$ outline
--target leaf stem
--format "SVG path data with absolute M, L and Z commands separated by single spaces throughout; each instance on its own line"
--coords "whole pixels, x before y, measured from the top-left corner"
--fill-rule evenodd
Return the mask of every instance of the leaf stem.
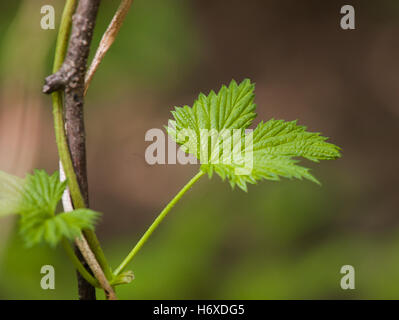
M 54 125 L 56 140 L 59 156 L 63 166 L 67 178 L 71 196 L 75 209 L 84 208 L 85 204 L 76 176 L 71 158 L 65 131 L 63 115 L 63 110 L 62 91 L 57 91 L 52 93 L 53 109 Z M 72 16 L 76 7 L 77 1 L 75 0 L 67 0 L 64 9 L 61 20 L 57 41 L 53 67 L 53 72 L 57 72 L 62 65 L 66 55 L 72 22 Z M 104 254 L 97 238 L 94 232 L 90 230 L 85 230 L 84 233 L 89 244 L 107 278 L 112 280 L 112 274 Z
M 179 192 L 167 205 L 161 212 L 134 247 L 128 255 L 114 272 L 114 276 L 116 276 L 123 272 L 126 267 L 131 261 L 158 226 L 161 223 L 168 213 L 181 198 L 205 173 L 203 171 L 199 171 Z
M 70 244 L 66 238 L 62 238 L 62 244 L 68 256 L 75 267 L 78 270 L 85 280 L 93 286 L 98 288 L 102 288 L 101 287 L 98 282 L 85 268 L 77 257 L 73 249 Z

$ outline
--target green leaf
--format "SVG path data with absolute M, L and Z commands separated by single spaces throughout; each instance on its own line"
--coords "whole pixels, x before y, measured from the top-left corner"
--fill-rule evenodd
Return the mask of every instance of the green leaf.
M 20 206 L 23 196 L 24 180 L 18 177 L 8 174 L 4 172 L 0 171 L 0 217 L 2 216 L 19 213 Z
M 320 133 L 307 132 L 306 127 L 297 125 L 297 121 L 286 122 L 282 120 L 276 120 L 272 119 L 265 123 L 261 122 L 257 127 L 254 132 L 253 149 L 264 154 L 271 155 L 295 157 L 303 157 L 312 161 L 318 162 L 320 160 L 327 160 L 340 158 L 339 147 L 330 143 L 326 143 L 327 137 L 320 136 Z
M 64 237 L 72 240 L 80 235 L 83 229 L 89 229 L 93 230 L 94 226 L 100 215 L 99 213 L 88 209 L 78 209 L 70 212 L 66 212 L 53 216 L 43 212 L 34 212 L 22 215 L 20 222 L 20 233 L 28 247 L 41 243 L 46 243 L 54 247 Z
M 58 202 L 59 202 L 66 187 L 66 181 L 60 182 L 59 173 L 57 172 L 50 176 L 44 170 L 35 170 L 33 175 L 28 174 L 25 180 L 24 194 L 20 214 L 28 214 L 35 212 L 51 215 L 54 215 Z
M 80 235 L 83 229 L 94 229 L 94 226 L 100 214 L 94 211 L 87 209 L 80 209 L 65 213 L 55 215 L 56 208 L 66 187 L 66 182 L 61 182 L 59 178 L 59 173 L 57 172 L 50 176 L 44 170 L 35 170 L 33 175 L 27 175 L 25 180 L 0 172 L 0 215 L 13 213 L 17 213 L 21 215 L 20 222 L 20 233 L 28 247 L 41 243 L 45 243 L 54 246 L 64 237 L 72 240 Z
M 298 165 L 298 160 L 293 158 L 302 157 L 312 161 L 335 159 L 340 157 L 339 147 L 326 142 L 327 138 L 322 136 L 318 133 L 307 132 L 306 127 L 297 125 L 295 121 L 288 122 L 271 119 L 265 123 L 261 122 L 253 132 L 246 130 L 256 116 L 254 100 L 254 85 L 247 79 L 237 85 L 234 79 L 228 87 L 223 86 L 217 94 L 212 90 L 208 96 L 200 94 L 193 106 L 176 107 L 172 113 L 174 118 L 166 129 L 169 135 L 179 144 L 185 152 L 195 155 L 200 161 L 202 170 L 211 177 L 215 171 L 223 180 L 227 178 L 233 188 L 235 184 L 246 192 L 248 183 L 253 184 L 262 179 L 277 180 L 281 177 L 301 179 L 305 178 L 314 182 L 319 182 L 309 173 L 309 169 Z
M 182 145 L 184 149 L 200 158 L 205 146 L 200 143 L 201 130 L 205 129 L 209 130 L 213 130 L 219 133 L 226 129 L 244 129 L 248 127 L 256 116 L 255 110 L 256 106 L 253 102 L 254 98 L 254 84 L 251 84 L 250 80 L 247 79 L 238 85 L 233 79 L 228 87 L 223 85 L 217 94 L 212 90 L 207 97 L 201 93 L 191 109 L 189 106 L 179 107 L 175 107 L 175 111 L 171 111 L 176 121 L 170 121 L 170 126 L 166 128 L 168 132 L 176 142 Z
M 27 175 L 24 190 L 23 200 L 21 206 L 20 232 L 28 247 L 44 242 L 54 246 L 64 237 L 72 239 L 80 235 L 82 229 L 92 229 L 100 213 L 87 209 L 80 209 L 65 213 L 55 215 L 55 211 L 64 191 L 66 187 L 66 181 L 60 182 L 59 173 L 57 172 L 50 176 L 43 170 L 35 170 L 33 175 Z

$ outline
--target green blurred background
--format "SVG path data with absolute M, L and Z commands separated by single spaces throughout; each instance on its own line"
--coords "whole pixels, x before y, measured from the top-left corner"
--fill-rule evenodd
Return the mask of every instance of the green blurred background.
M 306 181 L 261 182 L 244 193 L 215 178 L 199 182 L 176 207 L 131 264 L 136 278 L 130 285 L 118 287 L 117 294 L 125 299 L 399 299 L 398 135 L 399 131 L 398 84 L 399 57 L 398 29 L 399 1 L 351 1 L 356 11 L 356 30 L 344 31 L 339 26 L 341 1 L 253 0 L 249 1 L 195 0 L 135 0 L 118 38 L 100 66 L 87 95 L 86 114 L 89 177 L 91 206 L 104 214 L 97 231 L 112 266 L 116 267 L 163 207 L 199 168 L 192 165 L 147 165 L 143 155 L 149 143 L 144 141 L 145 132 L 151 128 L 161 128 L 166 124 L 173 106 L 192 103 L 199 92 L 207 92 L 235 79 L 251 78 L 256 84 L 257 119 L 280 118 L 287 120 L 297 119 L 314 131 L 320 131 L 343 149 L 343 159 L 319 164 L 306 163 L 322 183 L 321 187 Z M 51 99 L 40 93 L 44 77 L 51 71 L 56 30 L 42 30 L 40 8 L 45 4 L 55 5 L 57 27 L 64 1 L 38 0 L 0 1 L 0 170 L 23 176 L 34 168 L 44 168 L 50 172 L 57 170 L 58 161 L 52 126 Z M 51 249 L 44 247 L 25 249 L 16 231 L 17 221 L 12 217 L 0 220 L 0 299 L 77 299 L 75 273 L 61 248 Z M 93 45 L 92 54 L 120 1 L 103 0 L 100 10 Z M 56 273 L 56 290 L 43 291 L 40 287 L 40 267 L 46 264 L 54 265 Z M 345 290 L 340 287 L 341 265 L 353 265 L 356 272 L 356 290 Z

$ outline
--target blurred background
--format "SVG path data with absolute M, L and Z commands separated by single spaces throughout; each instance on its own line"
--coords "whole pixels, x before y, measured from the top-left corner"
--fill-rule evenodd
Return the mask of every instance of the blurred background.
M 199 0 L 135 0 L 117 40 L 103 61 L 88 92 L 85 108 L 91 207 L 104 214 L 98 228 L 98 234 L 112 266 L 116 267 L 164 206 L 199 169 L 193 165 L 148 165 L 143 157 L 149 142 L 144 141 L 145 132 L 151 128 L 161 128 L 167 124 L 172 106 L 191 105 L 199 93 L 218 88 L 233 78 L 239 81 L 247 77 L 256 83 L 257 122 L 271 117 L 298 121 L 313 131 L 320 131 L 343 149 L 343 159 L 317 164 L 305 162 L 322 184 L 322 188 L 307 181 L 263 182 L 249 188 L 248 194 L 231 188 L 217 177 L 200 181 L 176 207 L 130 265 L 137 278 L 129 285 L 118 287 L 117 292 L 124 299 L 399 299 L 399 235 L 398 188 L 399 86 L 397 78 L 399 67 L 399 2 L 395 0 L 364 1 L 256 0 L 245 1 Z M 51 99 L 41 93 L 42 79 L 51 72 L 55 38 L 64 1 L 0 1 L 0 170 L 23 177 L 34 168 L 43 168 L 50 172 L 57 170 L 58 160 L 52 124 Z M 12 217 L 0 220 L 0 299 L 77 299 L 75 272 L 61 248 L 36 247 L 26 251 L 16 230 L 17 219 Z M 100 10 L 93 44 L 92 55 L 120 1 L 103 0 Z M 351 3 L 356 9 L 356 30 L 345 31 L 340 28 L 340 7 Z M 56 289 L 45 291 L 40 288 L 41 265 L 54 265 L 56 273 Z M 42 30 L 40 9 L 43 4 L 52 4 L 56 11 L 56 30 Z M 342 265 L 353 265 L 356 273 L 356 290 L 341 290 Z

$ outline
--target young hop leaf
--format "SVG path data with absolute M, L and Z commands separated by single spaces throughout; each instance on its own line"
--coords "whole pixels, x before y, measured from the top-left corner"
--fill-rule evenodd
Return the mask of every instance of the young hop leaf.
M 60 240 L 64 237 L 72 240 L 76 237 L 80 236 L 82 229 L 92 229 L 100 214 L 89 209 L 78 209 L 76 210 L 55 215 L 50 215 L 44 212 L 34 212 L 22 215 L 20 222 L 20 232 L 24 240 L 27 247 L 31 247 L 34 245 L 41 243 L 46 243 L 53 247 L 57 245 Z
M 263 179 L 278 180 L 282 177 L 301 179 L 305 178 L 317 183 L 319 182 L 309 173 L 309 169 L 298 165 L 297 157 L 302 157 L 314 161 L 333 159 L 340 157 L 339 147 L 326 142 L 327 138 L 322 136 L 318 133 L 307 132 L 306 127 L 297 125 L 296 121 L 288 122 L 272 119 L 264 123 L 259 123 L 255 130 L 247 130 L 255 117 L 254 86 L 248 79 L 238 84 L 233 80 L 228 87 L 223 86 L 218 93 L 211 91 L 208 96 L 200 94 L 193 106 L 176 107 L 172 113 L 175 120 L 170 120 L 166 129 L 169 135 L 180 145 L 182 150 L 198 159 L 201 164 L 200 170 L 176 195 L 161 212 L 128 255 L 113 273 L 120 276 L 130 262 L 173 207 L 190 188 L 206 173 L 211 177 L 216 172 L 223 180 L 228 179 L 232 187 L 237 186 L 247 192 L 247 183 L 254 184 Z
M 80 209 L 65 213 L 55 214 L 59 202 L 66 187 L 66 182 L 61 182 L 57 171 L 51 177 L 44 170 L 35 170 L 33 175 L 29 175 L 23 180 L 0 171 L 0 215 L 11 214 L 20 214 L 20 233 L 28 247 L 44 242 L 54 247 L 63 237 L 65 237 L 72 240 L 80 235 L 82 229 L 94 229 L 95 222 L 98 220 L 99 213 L 88 209 Z
M 255 117 L 254 90 L 255 86 L 247 79 L 238 84 L 233 80 L 228 86 L 223 86 L 218 93 L 211 91 L 208 96 L 201 94 L 192 106 L 176 107 L 172 113 L 175 120 L 170 120 L 166 129 L 168 133 L 180 146 L 183 151 L 196 157 L 201 163 L 200 171 L 188 182 L 164 208 L 127 256 L 113 273 L 120 276 L 154 231 L 184 194 L 206 173 L 211 178 L 214 172 L 224 180 L 227 178 L 233 188 L 237 186 L 247 192 L 247 183 L 254 184 L 263 179 L 278 180 L 282 177 L 301 179 L 305 178 L 317 183 L 319 182 L 309 173 L 309 169 L 298 165 L 297 157 L 302 157 L 312 161 L 334 159 L 340 157 L 339 147 L 326 142 L 327 138 L 322 136 L 318 133 L 307 132 L 306 127 L 297 125 L 295 121 L 288 122 L 272 119 L 264 123 L 260 122 L 254 131 L 248 129 Z
M 63 193 L 66 187 L 66 182 L 60 182 L 59 173 L 57 172 L 50 176 L 44 170 L 35 170 L 33 175 L 28 174 L 25 180 L 24 192 L 21 210 L 21 214 L 30 214 L 33 212 L 38 212 L 45 213 L 49 215 L 54 215 L 58 203 L 61 199 Z
M 247 183 L 255 184 L 260 179 L 279 180 L 280 177 L 306 179 L 319 183 L 314 176 L 310 174 L 309 169 L 298 165 L 297 157 L 302 157 L 315 162 L 340 158 L 340 147 L 327 142 L 327 138 L 322 136 L 318 133 L 308 132 L 305 126 L 297 125 L 296 121 L 286 122 L 282 120 L 271 119 L 265 123 L 260 122 L 254 131 L 246 130 L 250 125 L 255 117 L 254 90 L 256 86 L 247 79 L 238 84 L 233 80 L 228 87 L 223 86 L 218 93 L 211 91 L 208 96 L 200 94 L 193 106 L 176 107 L 172 113 L 174 118 L 166 129 L 168 133 L 181 147 L 184 151 L 197 157 L 201 164 L 201 170 L 211 177 L 214 171 L 223 179 L 228 179 L 232 187 L 236 185 L 243 190 L 247 191 Z

